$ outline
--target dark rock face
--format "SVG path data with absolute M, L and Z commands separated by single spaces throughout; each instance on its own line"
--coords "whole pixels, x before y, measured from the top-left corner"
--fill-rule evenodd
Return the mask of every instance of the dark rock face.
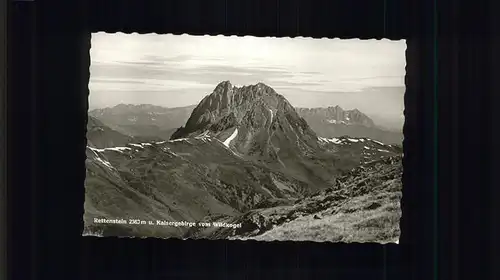
M 221 133 L 231 128 L 238 128 L 238 139 L 246 139 L 246 145 L 235 145 L 238 150 L 244 150 L 249 145 L 250 139 L 262 134 L 272 138 L 272 134 L 295 134 L 288 136 L 305 141 L 310 145 L 315 146 L 316 135 L 283 96 L 279 95 L 270 87 L 261 83 L 254 85 L 237 88 L 226 81 L 219 84 L 212 94 L 204 98 L 196 108 L 184 127 L 178 130 L 170 139 L 184 138 L 203 133 L 207 129 L 211 135 L 217 136 L 221 135 L 220 139 L 224 140 L 226 135 Z
M 232 126 L 248 126 L 254 128 L 264 125 L 269 120 L 269 125 L 272 123 L 274 116 L 280 117 L 278 113 L 285 114 L 289 113 L 294 110 L 293 108 L 284 97 L 278 94 L 271 88 L 266 85 L 261 83 L 254 85 L 239 88 L 232 86 L 228 80 L 217 85 L 212 94 L 205 97 L 194 110 L 192 114 L 184 127 L 173 135 L 171 139 L 187 137 L 194 133 L 198 133 L 203 132 L 203 129 L 209 129 L 214 133 L 220 132 L 226 128 L 222 126 L 218 122 L 226 122 L 227 116 L 232 116 Z
M 212 94 L 205 97 L 194 110 L 185 126 L 179 129 L 172 135 L 171 139 L 177 139 L 193 137 L 204 134 L 210 135 L 226 143 L 232 150 L 246 159 L 260 162 L 281 170 L 300 180 L 304 180 L 317 187 L 327 184 L 335 170 L 334 166 L 335 156 L 319 146 L 317 136 L 304 119 L 300 117 L 291 104 L 285 98 L 270 87 L 262 83 L 238 88 L 231 85 L 228 80 L 217 85 Z M 331 161 L 319 159 L 324 159 L 329 156 Z

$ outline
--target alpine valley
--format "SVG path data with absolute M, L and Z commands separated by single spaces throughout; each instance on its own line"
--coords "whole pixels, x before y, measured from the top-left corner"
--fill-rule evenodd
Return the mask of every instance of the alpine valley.
M 339 107 L 319 108 L 295 108 L 272 88 L 262 83 L 235 88 L 229 81 L 223 81 L 197 105 L 179 108 L 167 108 L 150 105 L 121 105 L 90 111 L 87 125 L 85 222 L 84 235 L 178 238 L 292 240 L 347 242 L 397 242 L 399 238 L 400 203 L 402 184 L 402 134 L 386 131 L 376 126 L 370 118 L 358 110 L 346 111 Z M 154 225 L 144 224 L 94 223 L 94 219 L 130 219 L 153 221 Z M 206 226 L 166 226 L 156 221 L 202 223 Z

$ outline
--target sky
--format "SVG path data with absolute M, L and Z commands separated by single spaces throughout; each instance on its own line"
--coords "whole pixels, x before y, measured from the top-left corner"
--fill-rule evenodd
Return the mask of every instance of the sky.
M 178 107 L 198 104 L 204 96 L 211 93 L 219 82 L 228 80 L 235 86 L 249 85 L 263 82 L 287 98 L 294 107 L 325 107 L 338 105 L 345 109 L 358 109 L 373 119 L 377 124 L 391 128 L 401 128 L 404 121 L 404 81 L 406 61 L 405 57 L 406 41 L 344 39 L 282 38 L 263 37 L 209 36 L 107 33 L 100 32 L 92 34 L 91 59 L 89 88 L 90 92 L 89 104 L 91 109 L 109 107 L 122 103 L 129 104 L 152 104 L 168 107 Z

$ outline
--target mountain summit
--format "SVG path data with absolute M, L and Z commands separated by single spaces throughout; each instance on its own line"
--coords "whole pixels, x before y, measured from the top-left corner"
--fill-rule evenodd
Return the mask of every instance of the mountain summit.
M 238 87 L 233 86 L 229 81 L 223 81 L 217 85 L 212 93 L 204 98 L 193 111 L 185 126 L 178 130 L 172 137 L 172 139 L 187 137 L 192 134 L 207 129 L 215 133 L 220 132 L 230 127 L 244 125 L 245 122 L 252 121 L 251 126 L 262 125 L 267 121 L 272 122 L 278 111 L 284 113 L 295 110 L 293 108 L 284 97 L 278 94 L 270 87 L 262 83 L 248 86 Z M 262 113 L 260 117 L 257 113 Z
M 257 161 L 291 172 L 300 177 L 311 178 L 311 174 L 320 172 L 325 169 L 319 167 L 316 159 L 324 157 L 323 151 L 318 142 L 318 138 L 316 134 L 288 101 L 269 86 L 262 83 L 240 87 L 235 87 L 228 81 L 223 81 L 217 85 L 212 93 L 204 98 L 193 111 L 185 126 L 180 128 L 172 135 L 171 140 L 204 136 L 213 137 L 217 139 L 229 149 L 245 159 Z M 322 160 L 320 165 L 327 161 Z
M 286 141 L 289 146 L 300 146 L 304 148 L 308 146 L 317 148 L 317 135 L 299 115 L 287 100 L 270 87 L 262 83 L 240 87 L 235 87 L 228 81 L 223 81 L 217 85 L 212 93 L 204 98 L 193 111 L 185 126 L 180 128 L 173 134 L 171 139 L 187 138 L 200 135 L 208 135 L 213 136 L 231 146 L 240 153 L 248 155 L 258 150 L 270 152 L 270 146 L 283 147 Z

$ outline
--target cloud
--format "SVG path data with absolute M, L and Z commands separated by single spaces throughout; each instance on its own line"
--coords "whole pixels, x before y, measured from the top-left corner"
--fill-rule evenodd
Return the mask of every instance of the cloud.
M 197 81 L 183 80 L 153 79 L 129 79 L 125 84 L 122 80 L 110 78 L 108 79 L 100 79 L 96 81 L 92 80 L 89 83 L 89 87 L 91 91 L 100 91 L 103 95 L 108 91 L 123 92 L 156 91 L 176 91 L 186 89 L 205 90 L 214 86 L 211 84 L 204 84 Z
M 181 66 L 171 65 L 166 66 L 161 62 L 151 63 L 145 62 L 123 61 L 119 65 L 113 64 L 100 64 L 91 66 L 91 82 L 92 86 L 103 83 L 108 84 L 115 83 L 113 90 L 119 90 L 119 82 L 128 81 L 123 84 L 143 84 L 145 89 L 156 90 L 163 90 L 157 85 L 169 85 L 163 89 L 167 90 L 173 86 L 176 88 L 183 87 L 200 88 L 200 84 L 207 88 L 214 88 L 221 80 L 229 80 L 233 83 L 243 85 L 264 82 L 274 85 L 285 85 L 289 86 L 300 85 L 312 85 L 321 86 L 316 82 L 299 82 L 299 76 L 304 75 L 312 76 L 312 74 L 294 73 L 287 72 L 286 70 L 278 67 L 243 67 L 223 65 L 206 65 L 188 69 L 181 69 Z M 124 91 L 137 90 L 137 88 L 132 88 L 128 85 L 124 85 L 122 89 Z
M 200 61 L 199 66 L 187 68 L 180 64 L 166 64 L 165 60 L 158 59 L 154 62 L 147 62 L 123 61 L 119 64 L 99 64 L 91 66 L 91 82 L 96 77 L 119 80 L 141 79 L 141 83 L 155 85 L 161 84 L 158 80 L 167 80 L 170 88 L 177 80 L 178 84 L 173 87 L 190 86 L 200 88 L 199 84 L 204 84 L 206 88 L 215 87 L 221 80 L 229 80 L 235 84 L 245 85 L 263 82 L 277 88 L 298 87 L 303 90 L 308 90 L 312 92 L 350 91 L 355 92 L 367 87 L 378 86 L 391 86 L 403 84 L 403 77 L 394 76 L 366 77 L 335 76 L 331 77 L 324 73 L 307 71 L 301 72 L 291 71 L 283 67 L 269 67 L 221 65 L 216 63 Z M 194 56 L 189 57 L 185 56 L 181 59 L 193 59 Z M 132 90 L 124 86 L 123 91 Z M 175 60 L 181 60 L 178 56 Z M 195 81 L 197 83 L 185 83 Z M 154 90 L 160 90 L 156 86 Z
M 92 35 L 90 88 L 91 92 L 90 102 L 95 105 L 116 104 L 126 99 L 130 103 L 154 103 L 166 106 L 174 105 L 179 106 L 195 104 L 204 96 L 212 91 L 220 81 L 229 80 L 235 85 L 246 85 L 264 82 L 277 90 L 297 106 L 339 105 L 346 108 L 354 107 L 393 116 L 402 115 L 405 68 L 405 50 L 406 46 L 404 41 L 319 39 L 301 38 L 273 38 L 175 35 L 139 34 L 114 34 L 98 33 Z
M 99 79 L 95 78 L 97 79 L 92 79 L 91 83 L 97 83 L 95 84 L 101 83 L 105 84 L 109 83 L 113 83 L 130 84 L 146 84 L 146 82 L 145 81 L 135 80 L 127 79 L 129 80 L 111 79 Z

